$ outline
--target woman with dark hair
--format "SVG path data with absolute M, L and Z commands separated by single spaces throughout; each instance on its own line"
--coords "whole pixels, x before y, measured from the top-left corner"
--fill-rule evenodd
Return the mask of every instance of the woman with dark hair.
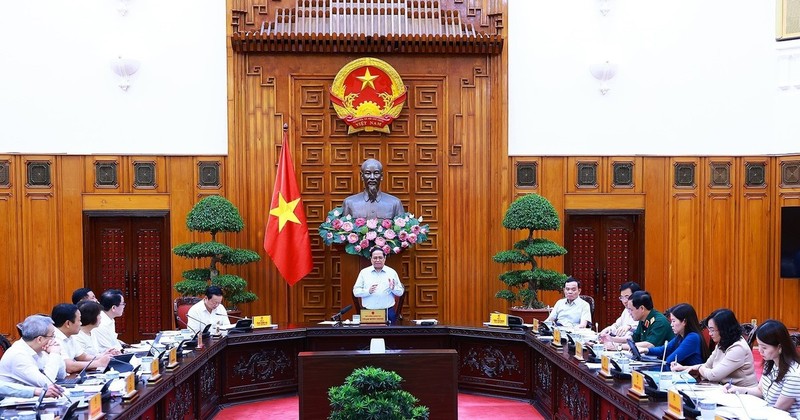
M 681 303 L 669 309 L 669 317 L 672 330 L 675 335 L 673 339 L 667 344 L 666 351 L 665 367 L 670 366 L 670 362 L 675 362 L 689 364 L 694 364 L 701 363 L 708 354 L 708 349 L 701 335 L 701 328 L 697 317 L 696 312 L 692 306 L 686 303 Z M 664 352 L 664 346 L 646 348 L 639 348 L 640 352 L 644 354 L 647 353 L 660 357 Z
M 743 393 L 763 398 L 769 406 L 786 411 L 795 418 L 800 412 L 800 357 L 786 327 L 780 321 L 768 320 L 758 327 L 756 334 L 758 349 L 762 356 L 764 363 L 762 376 L 759 384 L 751 387 L 731 386 L 726 387 L 727 392 Z
M 78 307 L 81 314 L 81 329 L 75 336 L 76 341 L 80 347 L 87 355 L 94 356 L 100 354 L 99 348 L 96 339 L 91 332 L 98 327 L 101 319 L 100 314 L 103 309 L 102 305 L 94 301 L 88 300 L 80 303 Z
M 746 341 L 742 336 L 742 328 L 735 315 L 730 309 L 717 309 L 707 318 L 706 323 L 710 338 L 714 344 L 714 349 L 707 361 L 703 364 L 686 366 L 676 363 L 670 368 L 674 371 L 697 371 L 701 377 L 713 382 L 722 383 L 731 383 L 737 386 L 747 387 L 756 385 L 757 381 L 754 371 L 754 362 L 752 352 Z

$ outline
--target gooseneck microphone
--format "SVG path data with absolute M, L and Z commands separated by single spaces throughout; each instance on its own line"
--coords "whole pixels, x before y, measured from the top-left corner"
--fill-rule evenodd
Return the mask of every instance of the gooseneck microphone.
M 69 396 L 64 392 L 64 388 L 63 388 L 51 379 L 45 372 L 43 368 L 38 369 L 42 374 L 50 383 L 54 385 L 56 389 L 63 393 L 62 394 L 67 400 L 71 404 L 72 402 Z M 48 388 L 44 388 L 43 390 L 43 394 L 46 393 L 47 389 Z
M 347 306 L 343 308 L 336 314 L 331 317 L 332 322 L 333 321 L 341 321 L 341 317 L 352 309 L 352 305 L 347 305 Z
M 233 318 L 238 320 L 249 319 L 248 317 L 241 317 L 232 315 L 215 313 L 215 315 L 220 316 Z

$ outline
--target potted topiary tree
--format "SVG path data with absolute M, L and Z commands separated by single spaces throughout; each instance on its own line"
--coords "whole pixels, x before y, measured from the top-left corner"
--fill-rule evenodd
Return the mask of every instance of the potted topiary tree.
M 535 317 L 541 320 L 545 319 L 547 315 L 546 305 L 538 299 L 538 290 L 562 290 L 567 276 L 556 271 L 540 268 L 536 258 L 561 256 L 567 254 L 567 250 L 549 239 L 533 237 L 536 231 L 555 230 L 560 229 L 560 219 L 555 209 L 547 199 L 537 194 L 529 194 L 518 198 L 509 206 L 502 223 L 507 230 L 527 230 L 527 238 L 515 243 L 512 250 L 499 251 L 492 259 L 496 262 L 506 264 L 522 264 L 530 267 L 526 269 L 507 271 L 499 276 L 500 280 L 507 285 L 506 289 L 498 291 L 495 296 L 507 300 L 512 313 L 522 317 L 528 324 Z M 521 306 L 512 306 L 517 302 L 521 302 Z
M 397 373 L 373 367 L 356 368 L 345 380 L 343 385 L 330 388 L 328 392 L 331 409 L 330 420 L 348 420 L 352 419 L 371 420 L 396 420 L 429 419 L 429 409 L 424 406 L 416 406 L 418 399 L 406 391 L 401 390 L 400 384 L 402 379 Z
M 211 285 L 219 286 L 222 290 L 227 309 L 234 311 L 238 310 L 238 305 L 256 300 L 257 296 L 246 289 L 248 283 L 239 276 L 219 273 L 217 264 L 228 265 L 241 265 L 261 260 L 256 252 L 245 249 L 235 249 L 216 241 L 218 232 L 239 232 L 244 229 L 244 223 L 237 208 L 229 201 L 221 196 L 213 195 L 204 198 L 197 203 L 187 215 L 186 224 L 190 231 L 207 232 L 211 234 L 211 240 L 207 242 L 195 242 L 178 245 L 173 250 L 173 254 L 186 258 L 197 259 L 210 258 L 210 267 L 186 270 L 182 273 L 183 279 L 174 285 L 175 289 L 184 296 L 203 296 L 207 287 Z

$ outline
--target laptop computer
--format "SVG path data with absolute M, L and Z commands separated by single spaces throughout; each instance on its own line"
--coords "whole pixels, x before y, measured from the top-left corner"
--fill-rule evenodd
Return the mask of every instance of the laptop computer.
M 114 356 L 109 360 L 109 364 L 105 368 L 104 372 L 108 372 L 112 369 L 121 372 L 128 372 L 133 370 L 134 368 L 130 362 L 134 354 L 121 354 L 123 355 Z
M 78 384 L 82 384 L 86 379 L 87 374 L 86 373 L 87 368 L 91 365 L 97 357 L 96 354 L 91 360 L 79 373 L 76 377 L 70 378 L 64 378 L 56 381 L 56 384 L 60 385 L 64 387 L 69 388 L 76 386 Z
M 634 360 L 645 362 L 661 362 L 661 358 L 651 356 L 643 355 L 641 354 L 632 339 L 628 338 L 627 341 L 628 347 L 629 345 Z

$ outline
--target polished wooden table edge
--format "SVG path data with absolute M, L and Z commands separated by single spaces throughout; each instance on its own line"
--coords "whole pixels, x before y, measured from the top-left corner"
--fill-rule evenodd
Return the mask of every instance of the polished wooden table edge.
M 567 354 L 567 346 L 561 349 L 557 349 L 550 345 L 549 341 L 540 340 L 537 335 L 530 333 L 526 335 L 526 340 L 532 348 L 538 351 L 542 356 L 569 373 L 592 391 L 598 394 L 618 408 L 631 413 L 631 410 L 637 410 L 659 419 L 667 405 L 665 402 L 641 402 L 635 401 L 623 393 L 615 389 L 598 376 L 597 370 L 590 369 L 583 363 L 574 358 L 572 354 Z
M 447 325 L 421 326 L 417 325 L 365 326 L 338 326 L 311 324 L 281 324 L 277 328 L 267 329 L 255 329 L 251 332 L 231 335 L 219 338 L 207 339 L 205 347 L 183 357 L 180 366 L 172 371 L 163 373 L 164 378 L 157 383 L 139 389 L 141 395 L 132 402 L 118 404 L 110 415 L 119 419 L 137 418 L 176 387 L 191 377 L 208 361 L 230 346 L 244 345 L 266 341 L 301 340 L 308 338 L 347 336 L 373 336 L 377 335 L 396 336 L 410 335 L 419 336 L 446 336 L 519 342 L 527 344 L 529 348 L 569 374 L 619 409 L 629 411 L 633 409 L 638 412 L 659 418 L 655 413 L 663 410 L 665 403 L 638 403 L 629 398 L 623 393 L 606 383 L 593 371 L 578 362 L 572 357 L 542 341 L 530 331 L 498 329 L 479 325 Z

